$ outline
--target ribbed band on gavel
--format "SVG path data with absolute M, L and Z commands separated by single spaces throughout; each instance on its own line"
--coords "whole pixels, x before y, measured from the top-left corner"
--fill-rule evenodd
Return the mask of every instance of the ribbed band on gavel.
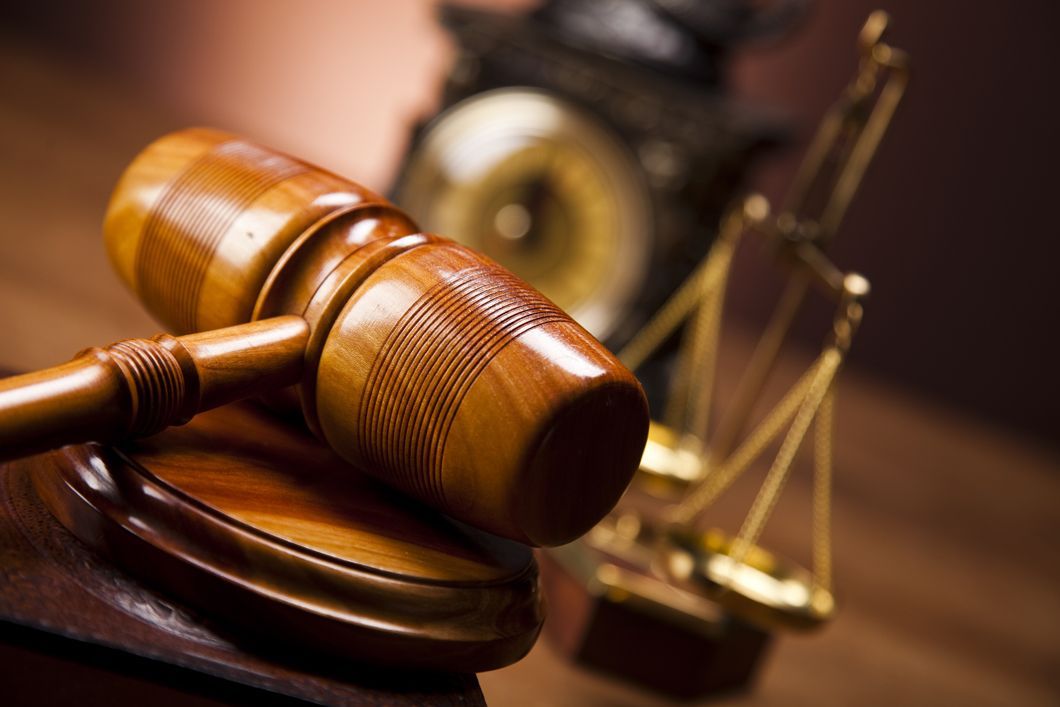
M 192 130 L 166 136 L 147 148 L 126 171 L 112 198 L 105 225 L 107 247 L 120 274 L 161 322 L 182 333 L 287 315 L 303 317 L 310 327 L 299 393 L 307 424 L 341 455 L 371 474 L 465 521 L 524 542 L 549 545 L 567 542 L 588 529 L 614 505 L 635 470 L 647 431 L 647 407 L 638 382 L 606 349 L 543 296 L 491 261 L 441 237 L 423 234 L 400 210 L 366 189 L 305 163 L 218 132 Z

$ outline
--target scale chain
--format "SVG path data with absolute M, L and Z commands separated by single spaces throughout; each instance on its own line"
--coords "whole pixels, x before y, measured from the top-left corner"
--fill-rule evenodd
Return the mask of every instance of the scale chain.
M 807 394 L 820 364 L 820 360 L 813 364 L 793 386 L 731 456 L 709 470 L 706 475 L 671 512 L 670 520 L 683 526 L 691 523 L 699 513 L 714 502 L 764 451 L 796 414 Z
M 744 562 L 749 551 L 756 543 L 777 502 L 790 473 L 796 455 L 825 398 L 828 394 L 843 358 L 841 350 L 833 345 L 822 353 L 806 395 L 758 494 L 733 544 L 732 557 L 734 564 L 738 565 Z

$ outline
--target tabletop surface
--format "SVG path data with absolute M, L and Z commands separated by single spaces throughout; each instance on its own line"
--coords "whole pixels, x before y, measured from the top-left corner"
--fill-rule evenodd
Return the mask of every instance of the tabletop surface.
M 1060 513 L 1060 455 L 1052 449 L 852 371 L 842 381 L 839 397 L 834 524 L 836 581 L 841 610 L 836 622 L 811 637 L 779 637 L 753 690 L 711 704 L 834 704 L 838 703 L 959 704 L 1056 704 L 1060 697 Z M 0 366 L 21 370 L 63 362 L 82 348 L 158 331 L 109 269 L 98 230 L 110 191 L 126 162 L 153 137 L 184 125 L 181 116 L 143 106 L 134 93 L 17 42 L 0 42 L 0 233 Z M 511 667 L 479 676 L 486 698 L 495 704 L 668 704 L 653 695 L 569 665 L 542 639 L 526 659 Z M 809 557 L 809 473 L 797 472 L 763 540 L 772 547 L 799 558 Z M 745 509 L 751 487 L 736 488 L 717 519 L 732 528 Z M 810 356 L 789 355 L 777 378 L 793 375 Z M 741 357 L 739 342 L 723 355 L 721 381 Z

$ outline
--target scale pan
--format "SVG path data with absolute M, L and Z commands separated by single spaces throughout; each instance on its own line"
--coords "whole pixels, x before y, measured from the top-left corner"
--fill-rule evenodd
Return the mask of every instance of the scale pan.
M 836 609 L 834 597 L 828 590 L 814 585 L 812 575 L 803 568 L 785 561 L 757 546 L 751 548 L 743 562 L 735 562 L 731 555 L 734 540 L 717 529 L 700 532 L 674 527 L 667 531 L 659 543 L 655 563 L 656 571 L 681 588 L 713 600 L 735 615 L 763 628 L 802 631 L 818 628 L 833 617 Z

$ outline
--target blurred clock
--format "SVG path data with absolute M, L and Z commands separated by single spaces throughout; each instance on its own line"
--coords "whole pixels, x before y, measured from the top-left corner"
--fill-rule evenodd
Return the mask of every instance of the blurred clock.
M 484 92 L 452 106 L 430 125 L 407 168 L 401 202 L 422 222 L 441 233 L 450 234 L 500 262 L 538 288 L 601 339 L 612 335 L 620 315 L 632 307 L 647 278 L 651 249 L 651 204 L 643 176 L 627 145 L 605 125 L 572 104 L 546 92 L 528 88 L 509 88 Z
M 457 40 L 458 56 L 448 78 L 439 114 L 417 126 L 394 190 L 395 199 L 427 229 L 445 234 L 482 251 L 535 285 L 606 343 L 619 347 L 687 274 L 705 252 L 723 207 L 740 184 L 753 154 L 781 139 L 779 121 L 724 97 L 719 76 L 726 40 L 739 22 L 728 16 L 728 35 L 706 32 L 707 23 L 716 31 L 719 14 L 702 13 L 703 5 L 641 0 L 556 0 L 525 16 L 443 5 L 440 18 Z M 743 2 L 728 0 L 725 7 L 743 8 Z

